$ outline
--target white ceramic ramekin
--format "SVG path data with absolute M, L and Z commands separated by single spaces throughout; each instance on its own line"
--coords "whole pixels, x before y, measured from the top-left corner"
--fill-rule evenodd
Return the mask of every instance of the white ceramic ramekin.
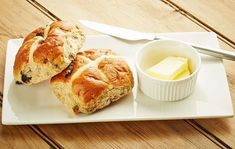
M 197 77 L 201 63 L 201 58 L 197 50 L 190 46 L 181 42 L 170 40 L 157 40 L 149 42 L 142 47 L 137 53 L 136 60 L 136 65 L 138 76 L 139 83 L 139 87 L 144 94 L 154 99 L 162 101 L 176 101 L 184 98 L 190 95 L 193 91 L 196 83 Z M 177 80 L 159 80 L 148 75 L 145 70 L 156 64 L 168 56 L 178 56 L 185 57 L 189 59 L 189 68 L 192 73 L 191 75 L 183 79 Z

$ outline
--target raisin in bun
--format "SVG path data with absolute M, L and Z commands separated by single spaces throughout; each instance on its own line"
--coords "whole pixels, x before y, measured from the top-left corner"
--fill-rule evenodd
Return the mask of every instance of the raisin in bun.
M 132 73 L 128 65 L 121 57 L 114 55 L 111 50 L 101 49 L 91 49 L 79 53 L 73 62 L 64 70 L 59 74 L 55 76 L 51 79 L 51 83 L 52 89 L 54 93 L 61 102 L 66 106 L 68 110 L 72 113 L 78 114 L 79 112 L 86 113 L 91 113 L 99 109 L 101 109 L 107 106 L 111 103 L 130 93 L 132 89 L 134 84 L 133 77 Z
M 15 58 L 14 69 L 14 76 L 15 80 L 19 83 L 28 84 L 28 85 L 38 83 L 42 81 L 50 78 L 59 73 L 67 67 L 75 57 L 79 50 L 82 46 L 85 40 L 85 36 L 78 25 L 71 22 L 61 21 L 56 21 L 49 24 L 45 27 L 40 27 L 35 30 L 28 35 L 26 37 Z

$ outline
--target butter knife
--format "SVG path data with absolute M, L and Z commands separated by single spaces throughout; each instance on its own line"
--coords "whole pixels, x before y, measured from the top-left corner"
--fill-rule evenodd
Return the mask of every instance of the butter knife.
M 80 23 L 85 26 L 89 28 L 105 34 L 106 34 L 123 39 L 128 40 L 134 40 L 132 41 L 139 40 L 168 40 L 173 40 L 177 41 L 177 40 L 164 37 L 151 33 L 145 33 L 131 30 L 119 27 L 109 25 L 95 22 L 86 20 L 79 20 Z M 212 48 L 199 45 L 192 43 L 181 41 L 195 48 L 201 53 L 216 57 L 230 60 L 235 61 L 235 52 L 227 51 L 225 50 Z

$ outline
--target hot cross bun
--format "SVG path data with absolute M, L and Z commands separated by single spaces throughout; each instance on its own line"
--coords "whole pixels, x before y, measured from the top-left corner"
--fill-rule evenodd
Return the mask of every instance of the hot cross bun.
M 51 80 L 52 89 L 54 93 L 67 108 L 70 112 L 75 114 L 82 113 L 91 113 L 99 109 L 101 109 L 107 106 L 111 103 L 117 100 L 131 92 L 134 85 L 133 75 L 128 65 L 123 58 L 115 55 L 111 50 L 105 49 L 91 49 L 78 53 L 74 61 L 64 70 L 59 74 L 53 77 Z
M 14 69 L 14 77 L 17 83 L 29 84 L 27 85 L 38 83 L 42 81 L 50 78 L 59 73 L 67 67 L 75 57 L 79 50 L 82 46 L 85 40 L 85 36 L 78 25 L 71 22 L 61 21 L 55 21 L 44 27 L 40 27 L 28 35 L 27 35 L 22 44 L 15 58 Z

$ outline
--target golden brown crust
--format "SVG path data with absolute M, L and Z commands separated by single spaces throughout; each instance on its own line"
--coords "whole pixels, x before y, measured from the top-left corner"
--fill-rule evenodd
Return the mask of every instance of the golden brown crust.
M 84 42 L 85 37 L 78 25 L 71 22 L 63 21 L 55 21 L 45 27 L 46 28 L 40 27 L 38 28 L 25 37 L 24 41 L 17 54 L 15 59 L 14 68 L 14 74 L 15 80 L 25 84 L 37 83 L 53 76 L 65 69 L 74 58 L 78 51 L 81 47 Z M 25 81 L 22 79 L 23 75 L 32 79 Z M 33 59 L 30 62 L 30 57 Z
M 24 65 L 28 63 L 29 59 L 29 50 L 34 41 L 35 40 L 30 40 L 26 42 L 24 42 L 24 43 L 20 48 L 17 54 L 16 55 L 14 66 L 14 75 L 16 75 L 20 74 L 21 69 Z
M 45 41 L 41 42 L 41 45 L 34 51 L 33 56 L 34 62 L 42 64 L 44 64 L 48 62 L 52 62 L 57 58 L 62 55 L 63 55 L 63 43 L 62 39 L 58 36 L 48 36 Z
M 72 75 L 81 67 L 89 63 L 90 61 L 84 58 L 79 55 L 78 54 L 76 58 L 75 56 L 75 58 L 67 68 L 62 71 L 62 72 L 58 74 L 53 77 L 52 76 L 51 82 L 58 81 L 66 82 L 70 80 Z
M 55 76 L 51 80 L 53 90 L 56 95 L 72 112 L 76 114 L 79 112 L 90 113 L 102 108 L 119 99 L 130 92 L 134 85 L 133 76 L 131 71 L 127 63 L 120 57 L 114 55 L 112 51 L 108 49 L 92 49 L 84 51 L 78 53 L 74 61 L 61 73 Z
M 133 84 L 133 79 L 132 74 L 130 70 L 128 65 L 121 59 L 119 58 L 105 58 L 99 63 L 98 68 L 102 70 L 104 74 L 106 74 L 107 77 L 112 84 L 118 86 L 123 85 Z
M 69 66 L 59 74 L 55 76 L 51 79 L 52 83 L 54 81 L 61 81 L 65 82 L 69 80 L 70 80 L 71 76 L 81 67 L 89 63 L 91 59 L 92 60 L 95 60 L 101 56 L 104 55 L 114 55 L 114 53 L 109 49 L 89 49 L 84 51 L 78 52 L 77 56 L 75 58 Z
M 84 102 L 85 103 L 90 102 L 88 101 L 94 100 L 99 96 L 101 95 L 104 90 L 108 87 L 108 83 L 106 82 L 105 81 L 100 74 L 98 69 L 94 67 L 90 67 L 84 71 L 72 82 L 72 89 L 75 94 L 79 97 L 81 97 Z
M 32 39 L 37 36 L 39 36 L 43 37 L 44 35 L 44 28 L 42 27 L 40 27 L 36 29 L 25 37 L 23 43 L 23 44 L 28 41 Z
M 67 21 L 57 21 L 53 22 L 50 26 L 49 33 L 47 33 L 53 36 L 54 35 L 59 35 L 64 32 L 64 33 L 66 32 L 70 32 L 72 28 L 76 27 L 79 28 L 77 25 L 71 22 Z

